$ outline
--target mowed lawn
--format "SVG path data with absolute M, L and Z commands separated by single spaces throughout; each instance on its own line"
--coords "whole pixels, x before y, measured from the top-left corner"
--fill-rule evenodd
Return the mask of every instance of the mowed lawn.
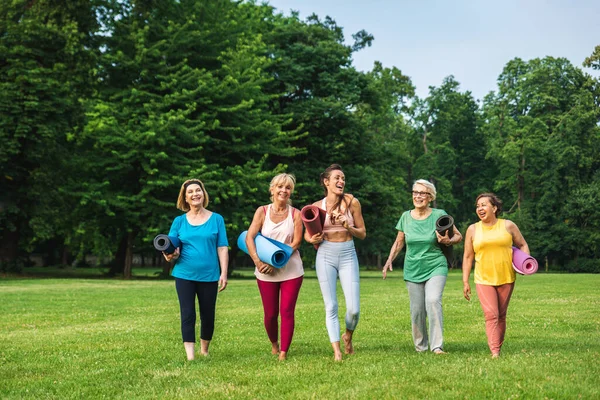
M 500 359 L 491 359 L 487 346 L 482 313 L 475 293 L 471 303 L 463 299 L 460 270 L 451 272 L 444 294 L 445 344 L 448 355 L 416 354 L 411 341 L 408 296 L 399 270 L 384 282 L 379 272 L 361 271 L 361 319 L 355 334 L 355 355 L 345 357 L 342 363 L 334 362 L 324 323 L 323 303 L 314 271 L 308 271 L 298 301 L 296 317 L 296 331 L 287 362 L 279 362 L 270 352 L 270 345 L 262 324 L 262 308 L 255 281 L 245 272 L 246 278 L 232 279 L 218 300 L 216 330 L 209 357 L 186 362 L 180 337 L 178 304 L 173 281 L 152 280 L 50 279 L 0 279 L 0 399 L 89 398 L 128 399 L 184 398 L 287 399 L 455 399 L 600 399 L 600 275 L 537 274 L 533 276 L 519 277 L 509 310 L 506 342 Z M 342 319 L 344 310 L 343 295 L 338 291 Z

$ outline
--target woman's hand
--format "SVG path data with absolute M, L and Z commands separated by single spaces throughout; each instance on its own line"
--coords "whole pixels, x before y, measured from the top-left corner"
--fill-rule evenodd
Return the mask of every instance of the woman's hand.
M 463 282 L 463 294 L 466 300 L 470 301 L 471 290 L 468 282 Z
M 228 281 L 227 279 L 227 274 L 221 274 L 218 284 L 219 286 L 218 292 L 224 291 L 227 286 Z
M 341 213 L 334 211 L 332 214 L 332 216 L 336 222 L 340 223 L 345 229 L 348 229 L 349 227 L 347 219 L 347 215 L 346 217 L 345 213 Z
M 167 262 L 170 262 L 178 259 L 180 255 L 180 247 L 176 248 L 174 252 L 170 254 L 167 254 L 163 252 L 163 255 Z
M 256 264 L 256 267 L 260 273 L 266 274 L 270 274 L 273 272 L 274 268 L 274 267 L 261 261 L 258 261 L 260 262 Z
M 453 242 L 451 238 L 449 236 L 449 231 L 446 231 L 445 235 L 443 237 L 436 229 L 435 233 L 437 237 L 438 242 L 447 246 L 449 246 L 453 244 Z
M 382 271 L 383 275 L 383 279 L 385 280 L 387 276 L 387 271 L 393 271 L 392 264 L 392 263 L 389 259 L 385 264 Z
M 324 234 L 322 232 L 312 236 L 308 242 L 314 245 L 317 245 L 323 242 L 324 238 Z

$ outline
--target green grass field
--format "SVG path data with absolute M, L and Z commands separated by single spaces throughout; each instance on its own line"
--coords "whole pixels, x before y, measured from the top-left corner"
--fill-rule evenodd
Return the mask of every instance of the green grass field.
M 460 272 L 451 271 L 444 295 L 445 345 L 448 355 L 418 354 L 413 350 L 410 329 L 408 296 L 399 271 L 383 282 L 379 272 L 361 271 L 361 319 L 355 334 L 355 355 L 345 357 L 342 363 L 334 362 L 324 323 L 323 304 L 314 271 L 308 271 L 297 306 L 295 335 L 287 362 L 279 362 L 270 352 L 270 345 L 262 324 L 262 309 L 256 284 L 248 271 L 245 278 L 232 279 L 218 300 L 216 330 L 209 357 L 187 363 L 180 337 L 178 305 L 173 281 L 152 280 L 60 279 L 0 279 L 0 399 L 50 398 L 71 399 L 104 398 L 115 399 L 198 398 L 273 399 L 278 398 L 313 399 L 481 399 L 599 399 L 600 392 L 600 275 L 539 274 L 519 278 L 509 309 L 507 335 L 501 359 L 491 359 L 487 347 L 482 313 L 476 296 L 470 303 L 463 299 Z M 339 290 L 340 308 L 344 312 L 343 298 Z

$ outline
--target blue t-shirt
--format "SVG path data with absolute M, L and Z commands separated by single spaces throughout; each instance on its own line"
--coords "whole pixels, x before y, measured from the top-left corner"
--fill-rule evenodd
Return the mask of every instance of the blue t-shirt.
M 218 247 L 227 247 L 228 243 L 224 220 L 222 216 L 213 212 L 206 222 L 197 226 L 191 225 L 188 221 L 185 214 L 175 218 L 170 229 L 169 236 L 177 236 L 181 242 L 181 252 L 179 257 L 172 272 L 172 276 L 183 279 L 204 282 L 211 282 L 218 281 L 220 276 L 220 267 L 217 250 Z

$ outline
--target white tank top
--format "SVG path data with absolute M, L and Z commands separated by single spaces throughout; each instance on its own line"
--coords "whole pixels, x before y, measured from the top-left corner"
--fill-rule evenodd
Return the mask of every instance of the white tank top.
M 274 223 L 270 218 L 270 212 L 272 205 L 271 203 L 267 208 L 264 222 L 261 230 L 261 234 L 266 237 L 291 245 L 294 235 L 294 223 L 292 214 L 293 208 L 289 205 L 287 218 L 278 223 Z M 273 282 L 279 282 L 297 278 L 304 275 L 303 264 L 298 250 L 295 250 L 286 265 L 281 268 L 275 268 L 272 274 L 262 274 L 255 267 L 255 276 L 262 281 Z

